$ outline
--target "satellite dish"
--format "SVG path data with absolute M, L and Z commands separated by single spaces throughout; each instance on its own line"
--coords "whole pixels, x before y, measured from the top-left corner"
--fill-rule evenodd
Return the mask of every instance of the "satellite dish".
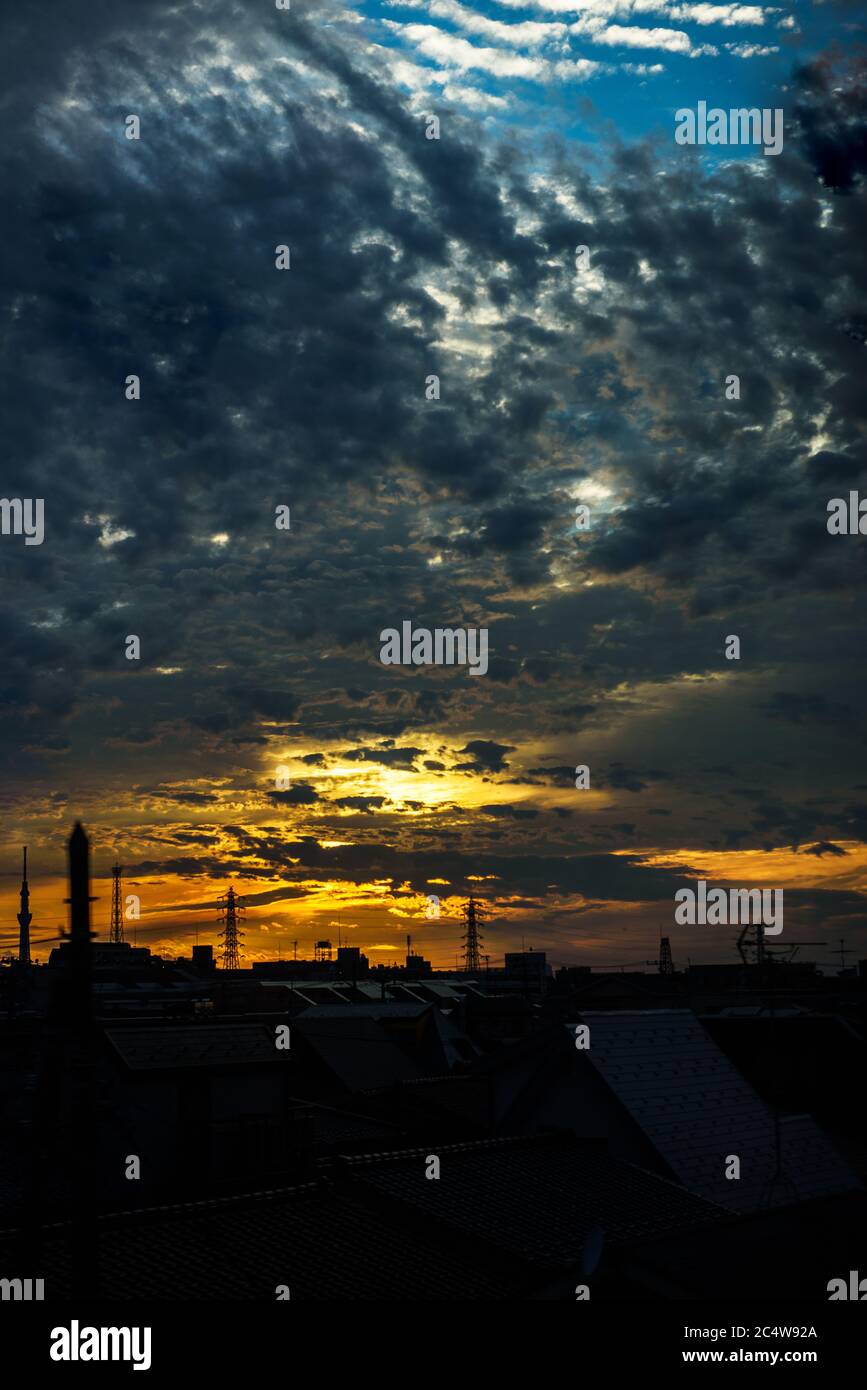
M 605 1238 L 604 1229 L 599 1225 L 595 1225 L 588 1234 L 585 1240 L 582 1253 L 582 1273 L 585 1278 L 593 1275 L 599 1264 L 602 1256 Z

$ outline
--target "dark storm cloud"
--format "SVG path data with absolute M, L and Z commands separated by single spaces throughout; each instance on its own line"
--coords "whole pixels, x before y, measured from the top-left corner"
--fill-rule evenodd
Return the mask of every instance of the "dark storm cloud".
M 526 820 L 535 819 L 539 814 L 538 809 L 516 806 L 506 803 L 495 803 L 479 806 L 481 813 L 497 818 L 501 818 L 517 820 Z
M 457 751 L 469 755 L 471 760 L 456 764 L 454 769 L 497 773 L 509 767 L 504 755 L 514 750 L 512 746 L 500 744 L 492 740 L 477 739 L 470 742 Z
M 667 779 L 668 774 L 658 769 L 638 771 L 629 768 L 618 762 L 614 762 L 607 769 L 595 767 L 592 774 L 594 785 L 598 788 L 609 788 L 637 793 L 647 790 L 651 781 Z M 526 779 L 512 779 L 516 781 L 533 781 L 554 786 L 574 786 L 576 774 L 574 767 L 562 765 L 548 768 L 533 768 L 529 770 Z
M 560 717 L 575 727 L 587 719 L 597 711 L 597 704 L 577 702 L 560 708 L 555 712 Z
M 538 501 L 516 497 L 506 505 L 488 511 L 482 515 L 482 525 L 485 542 L 505 552 L 538 545 L 546 524 L 554 517 L 555 513 L 551 505 L 541 506 Z M 539 416 L 533 419 L 532 428 L 538 427 L 541 417 L 541 410 Z M 530 422 L 524 419 L 519 426 L 525 429 Z
M 848 705 L 836 703 L 821 692 L 804 693 L 784 691 L 778 691 L 773 694 L 772 700 L 762 707 L 769 717 L 786 720 L 798 724 L 814 724 L 827 723 L 835 726 L 841 723 L 850 723 L 853 717 L 853 711 Z
M 867 923 L 867 895 L 844 889 L 785 889 L 785 901 L 787 913 L 791 913 L 793 924 L 799 928 L 809 928 L 821 938 L 825 930 L 830 934 L 826 937 L 829 956 L 837 943 L 830 932 L 864 927 Z
M 524 781 L 540 783 L 555 786 L 575 786 L 576 771 L 573 767 L 564 765 L 545 768 L 541 767 L 529 769 L 526 778 L 510 779 L 518 782 Z
M 164 787 L 140 787 L 139 792 L 142 796 L 152 800 L 160 801 L 173 802 L 195 806 L 217 802 L 219 798 L 213 793 L 197 791 L 192 789 Z
M 690 882 L 678 871 L 645 865 L 639 857 L 593 853 L 581 855 L 501 854 L 487 850 L 463 851 L 448 849 L 404 852 L 382 842 L 324 847 L 313 836 L 284 842 L 244 836 L 247 849 L 268 862 L 284 876 L 335 878 L 360 883 L 391 878 L 394 883 L 408 882 L 415 892 L 427 892 L 425 885 L 431 877 L 447 877 L 455 892 L 468 892 L 474 876 L 491 874 L 494 878 L 485 884 L 484 893 L 493 897 L 519 894 L 541 903 L 551 895 L 573 893 L 596 899 L 625 902 L 673 899 L 674 892 Z
M 175 842 L 186 844 L 196 844 L 203 845 L 218 844 L 220 836 L 214 834 L 210 834 L 206 832 L 200 832 L 190 831 L 188 832 L 174 832 L 171 838 Z
M 415 747 L 380 747 L 345 750 L 340 756 L 347 761 L 366 762 L 400 770 L 413 770 L 417 759 L 421 756 L 423 750 Z
M 296 696 L 288 692 L 245 687 L 234 687 L 228 691 L 230 698 L 238 704 L 246 706 L 250 713 L 275 720 L 290 720 L 297 710 L 299 701 Z
M 505 756 L 529 741 L 551 785 L 571 754 L 558 734 L 581 729 L 574 761 L 594 761 L 621 814 L 664 768 L 629 727 L 659 715 L 646 737 L 664 737 L 665 698 L 686 677 L 728 678 L 725 708 L 679 726 L 667 752 L 678 786 L 696 783 L 695 768 L 724 765 L 768 794 L 736 841 L 768 844 L 864 833 L 865 808 L 803 807 L 783 779 L 793 729 L 811 795 L 819 778 L 834 793 L 864 749 L 842 748 L 863 689 L 863 658 L 852 595 L 864 579 L 865 549 L 825 531 L 827 490 L 858 481 L 867 405 L 857 324 L 867 311 L 863 255 L 863 95 L 825 65 L 797 74 L 795 119 L 780 158 L 706 166 L 687 148 L 609 145 L 604 178 L 579 149 L 502 144 L 456 112 L 434 143 L 377 52 L 329 5 L 294 6 L 291 27 L 271 8 L 155 3 L 48 6 L 38 30 L 10 5 L 3 14 L 5 308 L 9 343 L 0 394 L 7 495 L 45 495 L 48 531 L 42 548 L 0 545 L 2 577 L 22 605 L 3 614 L 3 741 L 18 807 L 51 790 L 59 761 L 20 751 L 69 747 L 70 789 L 88 761 L 113 789 L 183 783 L 192 809 L 199 777 L 261 787 L 262 769 L 303 740 L 306 766 L 327 767 L 335 758 L 401 770 L 444 770 L 454 755 L 415 746 L 429 728 L 469 757 L 458 770 L 489 777 L 510 768 Z M 427 626 L 489 621 L 493 650 L 487 678 L 382 668 L 378 632 L 408 617 Z M 585 536 L 574 534 L 574 501 L 594 478 L 607 488 Z M 576 282 L 572 249 L 586 240 L 606 283 L 589 294 Z M 275 805 L 314 805 L 320 794 L 306 782 L 268 796 Z M 727 631 L 743 635 L 737 681 L 722 656 Z M 671 816 L 671 835 L 702 832 L 699 818 Z M 127 373 L 142 375 L 142 400 L 123 400 Z M 141 114 L 142 140 L 124 140 L 123 117 Z M 128 632 L 142 636 L 142 664 L 124 658 Z M 274 270 L 274 246 L 291 245 L 292 271 Z M 274 507 L 292 505 L 291 531 L 274 530 Z M 741 374 L 741 401 L 724 400 L 727 373 Z M 441 376 L 442 400 L 424 401 L 427 374 Z M 497 811 L 512 846 L 520 824 Z M 720 787 L 705 774 L 698 789 L 711 800 Z M 718 811 L 703 834 L 720 835 Z
M 601 786 L 627 790 L 631 792 L 639 792 L 647 789 L 651 782 L 668 780 L 669 774 L 660 768 L 645 768 L 640 772 L 631 769 L 618 762 L 613 762 L 601 775 L 600 782 Z
M 820 858 L 827 854 L 833 857 L 845 857 L 848 851 L 837 845 L 826 841 L 822 841 L 802 851 L 806 854 L 815 856 Z
M 264 890 L 254 893 L 246 893 L 239 896 L 239 904 L 246 908 L 301 900 L 309 895 L 309 890 L 302 886 L 285 886 L 278 889 Z M 213 912 L 219 904 L 219 898 L 208 901 L 184 902 L 163 905 L 149 910 L 149 915 L 160 915 L 193 912 Z
M 232 870 L 215 856 L 186 856 L 169 858 L 162 860 L 142 860 L 125 866 L 125 873 L 130 877 L 139 876 L 144 877 L 156 874 L 174 874 L 185 877 L 203 876 L 223 878 L 232 876 Z
M 834 72 L 828 63 L 820 61 L 799 67 L 794 74 L 796 97 L 794 113 L 799 123 L 806 155 L 824 185 L 840 193 L 850 194 L 867 171 L 867 121 L 859 91 L 842 88 L 836 84 Z
M 757 802 L 749 822 L 750 838 L 763 849 L 780 844 L 796 848 L 810 841 L 822 842 L 831 837 L 867 842 L 867 805 L 847 803 L 841 807 L 821 804 L 809 799 L 802 804 L 793 804 L 765 799 Z M 744 836 L 742 831 L 737 842 Z
M 333 803 L 339 807 L 359 811 L 366 814 L 371 814 L 385 803 L 386 798 L 382 796 L 369 796 L 355 795 L 335 799 Z
M 299 782 L 284 790 L 276 790 L 267 792 L 267 800 L 279 805 L 308 805 L 320 801 L 320 795 L 310 783 Z

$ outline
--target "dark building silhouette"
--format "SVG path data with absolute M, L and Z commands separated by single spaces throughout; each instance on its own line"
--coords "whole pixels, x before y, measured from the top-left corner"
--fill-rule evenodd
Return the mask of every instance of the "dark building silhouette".
M 202 973 L 208 973 L 216 968 L 213 953 L 213 946 L 209 944 L 193 945 L 191 957 L 193 968 Z
M 538 987 L 547 976 L 548 972 L 546 952 L 532 950 L 506 953 L 504 958 L 505 968 L 506 979 L 526 981 Z
M 43 967 L 0 969 L 4 989 L 31 980 L 33 1004 L 0 1016 L 0 1262 L 46 1278 L 49 1299 L 76 1293 L 115 1298 L 272 1298 L 274 1284 L 291 1284 L 293 1298 L 573 1299 L 577 1282 L 592 1279 L 594 1299 L 716 1298 L 735 1283 L 744 1297 L 816 1297 L 816 1271 L 856 1268 L 867 1227 L 867 1151 L 851 1084 L 864 1070 L 865 989 L 859 976 L 822 977 L 812 965 L 777 960 L 661 973 L 595 972 L 573 965 L 551 976 L 544 951 L 510 952 L 499 970 L 437 972 L 407 943 L 406 965 L 369 967 L 359 948 L 218 970 L 209 943 L 174 961 L 121 941 L 92 939 L 87 836 L 78 824 L 69 840 L 69 930 Z M 728 1182 L 725 1155 L 741 1156 L 742 1177 Z M 430 1154 L 443 1162 L 442 1181 L 424 1176 Z M 575 1046 L 579 1022 L 590 1026 L 590 1048 Z M 130 1182 L 125 1156 L 139 1156 L 141 1173 Z
M 339 946 L 337 952 L 337 973 L 340 978 L 346 980 L 354 980 L 364 977 L 369 973 L 369 960 L 358 947 Z

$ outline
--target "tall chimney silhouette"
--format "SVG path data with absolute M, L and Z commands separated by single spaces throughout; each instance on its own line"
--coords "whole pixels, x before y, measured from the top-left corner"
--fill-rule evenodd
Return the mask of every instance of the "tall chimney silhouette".
M 64 1010 L 68 1022 L 86 1028 L 90 1024 L 92 1009 L 91 984 L 91 957 L 90 902 L 94 900 L 89 893 L 89 840 L 80 822 L 76 822 L 68 843 L 70 928 L 67 943 L 67 953 Z
M 38 1081 L 33 1096 L 32 1144 L 27 1187 L 22 1199 L 25 1248 L 40 1250 L 42 1242 L 43 1211 L 47 1201 L 50 1218 L 67 1224 L 66 1253 L 72 1285 L 82 1297 L 99 1296 L 98 1243 L 95 1215 L 99 1202 L 100 1154 L 98 1150 L 97 1083 L 92 995 L 89 872 L 89 841 L 79 821 L 68 839 L 69 907 L 69 931 L 64 934 L 59 964 L 49 972 L 53 977 L 50 1009 L 44 1025 Z
M 77 1287 L 94 1295 L 98 1290 L 98 1247 L 94 1217 L 96 1202 L 95 1177 L 97 1160 L 93 1052 L 92 959 L 90 920 L 90 897 L 89 840 L 80 822 L 76 822 L 68 843 L 70 925 L 64 974 L 61 1028 L 65 1033 L 63 1104 L 59 1140 L 63 1148 L 67 1170 L 68 1192 L 73 1205 L 68 1251 L 73 1280 Z

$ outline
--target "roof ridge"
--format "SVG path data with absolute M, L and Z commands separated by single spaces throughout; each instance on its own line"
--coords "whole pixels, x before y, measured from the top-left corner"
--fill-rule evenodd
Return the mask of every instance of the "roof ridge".
M 499 1136 L 450 1143 L 441 1145 L 433 1143 L 397 1150 L 385 1150 L 374 1153 L 355 1155 L 340 1155 L 340 1161 L 347 1166 L 355 1167 L 388 1161 L 398 1161 L 411 1157 L 426 1156 L 436 1149 L 437 1156 L 447 1153 L 456 1153 L 495 1149 L 544 1147 L 575 1142 L 574 1136 L 565 1132 L 554 1132 L 542 1134 Z
M 264 1201 L 296 1193 L 313 1190 L 328 1184 L 328 1177 L 324 1174 L 314 1180 L 281 1188 L 234 1194 L 191 1201 L 98 1213 L 94 1218 L 94 1224 L 98 1227 L 123 1219 L 130 1219 L 168 1213 L 201 1210 L 252 1201 Z M 43 1224 L 39 1229 L 44 1232 L 68 1229 L 74 1224 L 71 1219 Z M 0 1236 L 17 1233 L 18 1227 L 10 1227 L 0 1231 Z

